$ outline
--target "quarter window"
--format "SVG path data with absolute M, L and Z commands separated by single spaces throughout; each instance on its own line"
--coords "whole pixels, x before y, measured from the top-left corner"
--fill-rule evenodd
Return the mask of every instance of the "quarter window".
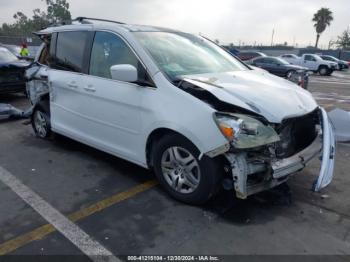
M 110 70 L 111 66 L 115 65 L 124 64 L 129 64 L 135 66 L 135 68 L 139 69 L 140 65 L 137 58 L 128 46 L 121 38 L 114 34 L 106 32 L 96 32 L 91 54 L 90 64 L 90 68 L 89 72 L 91 76 L 92 75 L 107 78 L 111 78 L 111 74 Z

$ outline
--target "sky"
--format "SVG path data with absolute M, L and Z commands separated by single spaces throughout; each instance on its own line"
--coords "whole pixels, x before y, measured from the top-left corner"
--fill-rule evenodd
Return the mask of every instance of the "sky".
M 315 39 L 315 31 L 311 20 L 315 12 L 322 7 L 330 8 L 333 13 L 334 19 L 331 25 L 322 35 L 319 43 L 321 47 L 327 47 L 330 40 L 335 40 L 345 30 L 350 26 L 350 0 L 78 0 L 68 0 L 72 17 L 85 16 L 117 20 L 127 23 L 153 25 L 172 28 L 195 34 L 199 33 L 212 39 L 217 39 L 224 44 L 232 43 L 237 44 L 261 44 L 270 45 L 273 31 L 274 29 L 274 43 L 298 44 L 298 46 L 314 45 Z M 17 11 L 22 11 L 28 16 L 32 16 L 32 9 L 39 8 L 45 10 L 45 0 L 0 0 L 0 24 L 13 22 L 13 14 Z

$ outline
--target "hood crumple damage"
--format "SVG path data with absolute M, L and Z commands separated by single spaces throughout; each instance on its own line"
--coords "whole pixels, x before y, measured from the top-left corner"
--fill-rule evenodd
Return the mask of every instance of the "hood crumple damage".
M 188 75 L 184 76 L 184 81 L 205 90 L 209 92 L 219 100 L 232 105 L 262 116 L 271 123 L 281 123 L 283 119 L 299 116 L 312 112 L 317 106 L 317 104 L 309 92 L 286 80 L 272 75 L 268 73 L 252 70 L 240 71 L 222 73 L 216 73 L 193 75 Z

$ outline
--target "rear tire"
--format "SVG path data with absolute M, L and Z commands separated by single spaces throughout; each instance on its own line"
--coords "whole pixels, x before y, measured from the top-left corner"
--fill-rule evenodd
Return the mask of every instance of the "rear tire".
M 210 158 L 204 155 L 199 161 L 199 151 L 196 146 L 183 136 L 176 134 L 170 134 L 161 138 L 160 141 L 153 146 L 153 165 L 155 173 L 160 183 L 167 192 L 174 198 L 185 203 L 198 205 L 204 203 L 212 197 L 217 191 L 220 185 L 222 178 L 222 173 L 220 169 L 220 164 L 218 160 Z
M 48 111 L 44 109 L 45 108 L 41 106 L 37 106 L 33 111 L 31 118 L 32 126 L 35 133 L 39 138 L 46 139 L 50 137 L 51 135 L 51 126 L 50 117 Z

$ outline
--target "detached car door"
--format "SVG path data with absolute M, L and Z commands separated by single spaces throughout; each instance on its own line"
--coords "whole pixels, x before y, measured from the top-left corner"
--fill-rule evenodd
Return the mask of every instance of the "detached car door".
M 130 160 L 136 160 L 137 145 L 139 145 L 141 125 L 141 104 L 142 94 L 145 88 L 134 83 L 120 81 L 112 79 L 111 72 L 111 67 L 115 65 L 127 64 L 136 67 L 139 73 L 144 69 L 133 51 L 125 41 L 115 33 L 100 31 L 95 32 L 90 58 L 89 74 L 81 91 L 80 104 L 80 114 L 85 117 L 84 132 L 92 141 L 105 151 L 110 152 Z

